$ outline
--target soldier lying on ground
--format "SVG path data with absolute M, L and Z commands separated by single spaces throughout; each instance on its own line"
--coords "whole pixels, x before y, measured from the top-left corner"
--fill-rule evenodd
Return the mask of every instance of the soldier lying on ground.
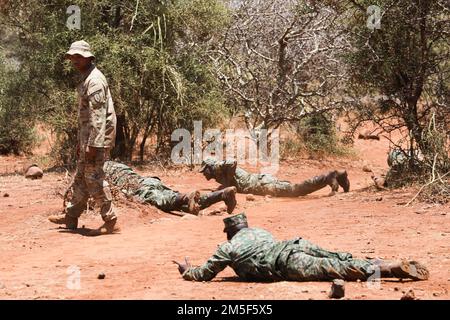
M 134 172 L 131 168 L 123 164 L 112 161 L 107 161 L 104 166 L 105 175 L 110 183 L 125 191 L 139 201 L 143 203 L 148 203 L 164 211 L 184 211 L 193 214 L 198 214 L 199 210 L 204 209 L 220 201 L 224 201 L 227 207 L 227 212 L 231 214 L 236 206 L 236 187 L 229 187 L 219 191 L 207 193 L 202 195 L 197 191 L 184 194 L 173 190 L 164 185 L 158 177 L 143 177 Z
M 192 267 L 186 257 L 185 264 L 172 261 L 178 265 L 179 271 L 185 280 L 208 281 L 212 279 L 229 265 L 241 279 L 252 281 L 276 281 L 280 280 L 303 281 L 324 281 L 336 279 L 341 279 L 350 281 L 367 280 L 371 277 L 396 278 L 418 280 L 428 280 L 429 273 L 426 267 L 415 261 L 405 261 L 391 262 L 380 260 L 354 259 L 350 253 L 328 251 L 306 240 L 299 238 L 291 240 L 277 242 L 269 232 L 256 228 L 249 228 L 245 214 L 240 214 L 224 219 L 226 233 L 229 241 L 219 246 L 215 253 L 202 267 Z
M 338 190 L 340 185 L 343 188 L 344 192 L 348 192 L 350 188 L 350 183 L 346 171 L 332 171 L 326 174 L 314 177 L 297 184 L 294 184 L 288 181 L 282 181 L 269 174 L 253 174 L 237 167 L 237 162 L 233 160 L 218 161 L 213 159 L 207 159 L 202 162 L 201 171 L 207 180 L 214 179 L 225 187 L 234 186 L 237 188 L 237 192 L 242 193 L 249 193 L 259 195 L 269 195 L 279 197 L 294 197 L 303 196 L 324 188 L 328 185 L 332 190 L 330 195 L 334 195 Z

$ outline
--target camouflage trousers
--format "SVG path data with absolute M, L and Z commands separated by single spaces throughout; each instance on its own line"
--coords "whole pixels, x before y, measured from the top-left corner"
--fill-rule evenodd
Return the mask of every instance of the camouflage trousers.
M 353 259 L 351 253 L 335 252 L 328 251 L 304 239 L 300 239 L 297 246 L 292 250 L 282 252 L 279 260 L 285 263 L 279 263 L 278 267 L 284 280 L 301 281 L 324 281 L 336 279 L 341 279 L 349 281 L 363 280 L 367 280 L 375 271 L 374 265 L 370 261 L 362 259 Z
M 80 158 L 77 163 L 76 174 L 72 185 L 73 193 L 71 198 L 66 208 L 66 214 L 72 217 L 78 218 L 83 212 L 87 208 L 87 204 L 89 197 L 93 198 L 97 208 L 100 208 L 100 213 L 104 221 L 109 221 L 117 218 L 114 211 L 111 192 L 108 184 L 105 180 L 105 174 L 103 170 L 103 166 L 105 161 L 105 150 L 98 147 L 95 159 L 90 161 L 86 160 L 84 153 L 80 154 Z
M 325 175 L 317 176 L 297 184 L 292 183 L 288 181 L 282 181 L 270 175 L 255 175 L 250 179 L 245 180 L 237 178 L 238 192 L 257 194 L 255 195 L 269 195 L 277 197 L 293 197 L 304 196 L 320 189 L 328 185 Z
M 105 172 L 109 181 L 114 185 L 120 188 L 122 192 L 123 192 L 129 196 L 132 196 L 140 202 L 148 203 L 164 211 L 170 211 L 175 209 L 176 205 L 176 200 L 179 193 L 167 187 L 156 177 L 143 177 L 136 173 L 127 165 L 111 161 L 106 161 L 104 167 Z
M 187 206 L 181 205 L 179 200 L 181 193 L 171 189 L 163 184 L 161 180 L 157 177 L 143 177 L 136 173 L 129 166 L 112 161 L 106 161 L 104 168 L 107 177 L 111 182 L 113 184 L 118 187 L 126 194 L 134 197 L 141 202 L 150 204 L 164 211 L 168 212 L 174 210 L 180 210 L 188 212 Z M 200 197 L 199 201 L 200 209 L 204 209 L 210 205 L 208 201 L 208 195 L 205 194 Z
M 136 190 L 135 194 L 139 200 L 143 202 L 148 203 L 164 211 L 168 212 L 173 210 L 177 211 L 178 210 L 189 212 L 187 205 L 180 205 L 178 200 L 182 193 L 173 190 L 169 188 L 162 184 L 160 180 L 156 178 L 145 178 L 141 183 L 141 187 Z M 201 211 L 211 205 L 208 200 L 208 194 L 202 194 L 198 202 Z

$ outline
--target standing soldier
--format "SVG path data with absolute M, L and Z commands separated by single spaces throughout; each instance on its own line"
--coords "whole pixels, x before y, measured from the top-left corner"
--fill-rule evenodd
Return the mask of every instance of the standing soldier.
M 100 208 L 100 213 L 104 221 L 102 227 L 90 231 L 87 235 L 94 236 L 111 233 L 116 230 L 117 217 L 113 208 L 111 191 L 105 179 L 105 174 L 103 168 L 105 160 L 114 144 L 116 131 L 116 117 L 112 99 L 106 78 L 95 66 L 93 62 L 95 58 L 91 52 L 89 44 L 84 41 L 75 41 L 64 57 L 71 60 L 73 66 L 81 75 L 81 81 L 77 88 L 78 94 L 79 120 L 77 154 L 77 168 L 73 186 L 73 196 L 63 214 L 48 217 L 50 221 L 57 224 L 65 224 L 68 229 L 77 229 L 78 219 L 87 206 L 87 202 L 90 196 L 94 199 L 96 206 Z

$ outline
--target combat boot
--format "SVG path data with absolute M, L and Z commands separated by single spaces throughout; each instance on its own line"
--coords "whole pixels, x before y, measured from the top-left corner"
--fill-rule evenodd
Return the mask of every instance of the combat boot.
M 350 188 L 350 182 L 348 178 L 348 175 L 346 170 L 341 170 L 343 171 L 337 171 L 336 179 L 339 185 L 343 188 L 344 192 L 349 192 Z
M 233 186 L 233 187 L 224 188 L 222 197 L 227 207 L 227 213 L 230 214 L 232 213 L 235 208 L 237 204 L 236 197 L 237 188 Z
M 117 218 L 107 221 L 105 221 L 103 225 L 97 229 L 90 230 L 87 234 L 87 236 L 98 236 L 102 235 L 111 234 L 115 232 L 119 231 L 119 229 L 116 225 L 117 221 Z
M 56 224 L 65 224 L 67 229 L 69 229 L 73 230 L 77 229 L 78 223 L 78 218 L 75 218 L 63 213 L 64 214 L 60 214 L 49 216 L 48 219 L 49 221 Z
M 191 214 L 198 215 L 200 208 L 199 202 L 200 198 L 200 192 L 198 191 L 194 191 L 186 194 L 183 194 L 179 193 L 175 199 L 174 210 L 181 210 L 186 212 L 186 211 Z
M 381 277 L 388 278 L 411 279 L 416 281 L 425 280 L 429 279 L 429 272 L 427 268 L 419 262 L 415 261 L 410 261 L 404 260 L 400 262 L 390 262 L 392 263 L 382 261 L 374 264 L 379 266 L 380 270 Z
M 227 207 L 227 211 L 230 215 L 232 213 L 237 204 L 236 198 L 236 194 L 237 190 L 236 187 L 228 187 L 219 191 L 211 192 L 202 196 L 200 199 L 200 209 L 204 209 L 212 205 L 221 201 L 224 201 Z

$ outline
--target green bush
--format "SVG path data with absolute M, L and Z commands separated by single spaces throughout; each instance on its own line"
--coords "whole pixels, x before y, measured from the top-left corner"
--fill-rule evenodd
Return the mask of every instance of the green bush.
M 337 135 L 335 123 L 331 118 L 331 117 L 325 114 L 314 114 L 306 117 L 299 122 L 297 129 L 298 134 L 307 152 L 313 155 L 321 156 L 326 155 L 334 155 L 341 156 L 348 155 L 349 152 L 347 147 L 343 146 Z
M 22 104 L 24 86 L 26 85 L 23 81 L 23 75 L 12 67 L 3 56 L 0 56 L 0 154 L 19 154 L 22 152 L 30 152 L 35 141 L 35 133 L 33 129 L 34 126 L 32 110 L 28 109 L 26 105 Z

